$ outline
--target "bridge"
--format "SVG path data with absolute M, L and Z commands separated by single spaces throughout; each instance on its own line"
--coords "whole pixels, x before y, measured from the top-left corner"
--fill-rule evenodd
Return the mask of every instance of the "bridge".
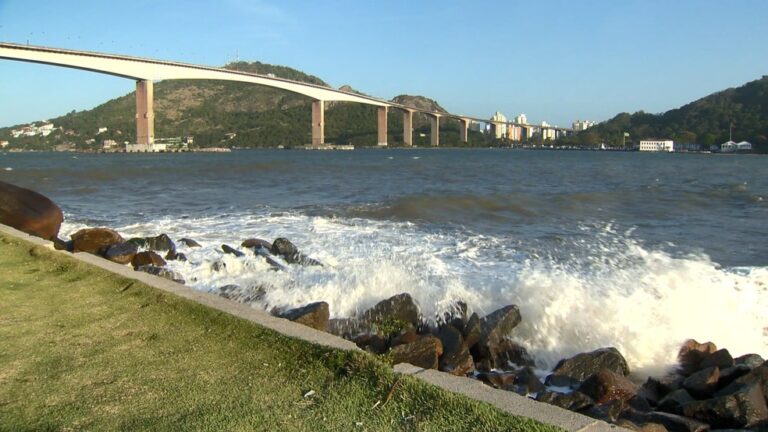
M 468 130 L 471 122 L 491 123 L 489 120 L 435 111 L 424 110 L 356 93 L 339 90 L 328 87 L 275 77 L 220 68 L 122 55 L 0 42 L 0 58 L 17 61 L 30 62 L 89 71 L 136 80 L 136 131 L 137 143 L 148 145 L 154 143 L 154 104 L 153 81 L 180 79 L 200 79 L 245 82 L 284 90 L 305 96 L 312 99 L 312 132 L 311 145 L 320 146 L 325 143 L 324 131 L 325 127 L 324 113 L 326 102 L 335 101 L 360 103 L 378 107 L 377 114 L 377 136 L 379 145 L 387 145 L 387 118 L 390 107 L 403 112 L 403 141 L 406 146 L 413 146 L 413 113 L 426 114 L 430 120 L 430 141 L 432 146 L 439 146 L 439 135 L 440 119 L 444 117 L 457 119 L 461 123 L 460 138 L 464 143 L 468 142 Z M 526 127 L 536 127 L 508 122 L 505 124 Z M 568 130 L 562 128 L 548 127 L 557 130 Z

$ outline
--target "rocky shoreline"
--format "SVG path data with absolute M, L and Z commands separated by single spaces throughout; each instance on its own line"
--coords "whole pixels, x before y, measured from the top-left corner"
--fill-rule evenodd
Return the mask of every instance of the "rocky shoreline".
M 712 342 L 687 341 L 679 350 L 677 367 L 664 376 L 647 378 L 646 382 L 637 382 L 622 354 L 614 348 L 607 347 L 561 360 L 551 371 L 537 370 L 533 359 L 524 347 L 514 342 L 514 330 L 524 319 L 517 305 L 507 305 L 483 317 L 470 313 L 467 305 L 457 301 L 455 310 L 432 323 L 419 314 L 419 307 L 407 292 L 385 299 L 353 318 L 330 319 L 328 303 L 320 301 L 289 310 L 272 308 L 269 313 L 351 340 L 364 350 L 382 356 L 393 363 L 410 363 L 417 366 L 475 378 L 491 386 L 523 395 L 631 429 L 649 431 L 768 430 L 768 362 L 755 353 L 733 358 L 727 349 L 718 349 Z M 37 236 L 54 241 L 55 247 L 73 252 L 87 252 L 135 269 L 183 283 L 183 277 L 167 268 L 167 261 L 187 259 L 172 239 L 164 234 L 126 239 L 110 228 L 88 228 L 77 231 L 66 241 L 58 239 L 58 231 L 63 219 L 60 209 L 48 199 L 34 192 L 0 182 L 0 222 Z M 221 245 L 221 252 L 243 259 L 248 253 L 261 257 L 277 272 L 291 266 L 323 266 L 321 262 L 305 255 L 287 239 L 279 238 L 271 242 L 260 239 L 247 239 L 238 246 Z M 260 301 L 270 289 L 266 286 L 245 287 L 228 285 L 217 288 L 217 294 L 231 300 L 246 303 Z M 201 247 L 194 239 L 180 238 L 177 242 L 187 248 Z M 211 264 L 214 272 L 227 264 L 220 260 Z

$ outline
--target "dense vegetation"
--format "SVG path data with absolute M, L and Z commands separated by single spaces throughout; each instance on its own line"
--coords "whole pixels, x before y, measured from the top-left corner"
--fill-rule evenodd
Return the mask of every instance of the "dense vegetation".
M 633 114 L 623 113 L 584 132 L 558 140 L 557 145 L 595 146 L 604 143 L 613 146 L 621 146 L 623 141 L 628 146 L 637 145 L 640 139 L 653 138 L 672 138 L 675 142 L 688 143 L 697 143 L 707 148 L 711 145 L 723 143 L 729 139 L 729 128 L 733 124 L 733 140 L 738 142 L 744 140 L 751 142 L 757 151 L 768 153 L 768 75 L 737 88 L 733 88 L 718 92 L 678 108 L 659 114 L 651 114 L 640 111 Z M 630 137 L 623 137 L 626 131 Z

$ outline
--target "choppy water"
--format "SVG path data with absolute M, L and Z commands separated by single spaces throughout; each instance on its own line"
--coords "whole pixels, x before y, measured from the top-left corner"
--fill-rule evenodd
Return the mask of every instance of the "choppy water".
M 169 264 L 197 288 L 210 291 L 227 284 L 271 286 L 264 301 L 271 306 L 294 306 L 317 300 L 329 301 L 333 317 L 350 316 L 393 294 L 411 292 L 426 317 L 438 317 L 460 299 L 482 315 L 510 303 L 519 304 L 524 321 L 513 336 L 530 347 L 540 366 L 547 367 L 563 357 L 602 346 L 617 346 L 634 368 L 653 373 L 673 363 L 678 344 L 689 337 L 712 341 L 738 355 L 753 351 L 768 356 L 768 161 L 762 156 L 693 155 L 584 152 L 425 149 L 421 150 L 357 150 L 352 152 L 242 151 L 225 154 L 124 155 L 0 154 L 0 179 L 37 190 L 54 199 L 66 212 L 65 234 L 84 226 L 111 226 L 127 237 L 168 233 L 172 238 L 191 237 L 203 244 L 203 249 L 181 249 L 191 260 Z M 289 237 L 301 250 L 327 264 L 323 267 L 295 267 L 286 272 L 274 272 L 258 257 L 238 259 L 219 252 L 221 243 L 237 246 L 245 238 Z M 226 270 L 214 272 L 210 264 L 223 259 Z

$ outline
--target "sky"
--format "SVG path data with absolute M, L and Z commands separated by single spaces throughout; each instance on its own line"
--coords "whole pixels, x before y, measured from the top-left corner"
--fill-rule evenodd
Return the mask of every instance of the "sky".
M 524 112 L 531 122 L 568 126 L 576 119 L 604 121 L 621 112 L 664 112 L 725 88 L 736 87 L 768 74 L 768 0 L 549 0 L 533 1 L 369 0 L 280 1 L 260 0 L 186 0 L 80 1 L 0 0 L 0 41 L 156 58 L 218 67 L 237 59 L 284 65 L 315 75 L 335 87 L 347 84 L 364 93 L 388 99 L 400 94 L 423 95 L 434 99 L 452 113 L 489 119 L 498 110 L 510 118 Z M 32 122 L 90 108 L 135 90 L 131 80 L 71 69 L 0 59 L 0 127 Z

